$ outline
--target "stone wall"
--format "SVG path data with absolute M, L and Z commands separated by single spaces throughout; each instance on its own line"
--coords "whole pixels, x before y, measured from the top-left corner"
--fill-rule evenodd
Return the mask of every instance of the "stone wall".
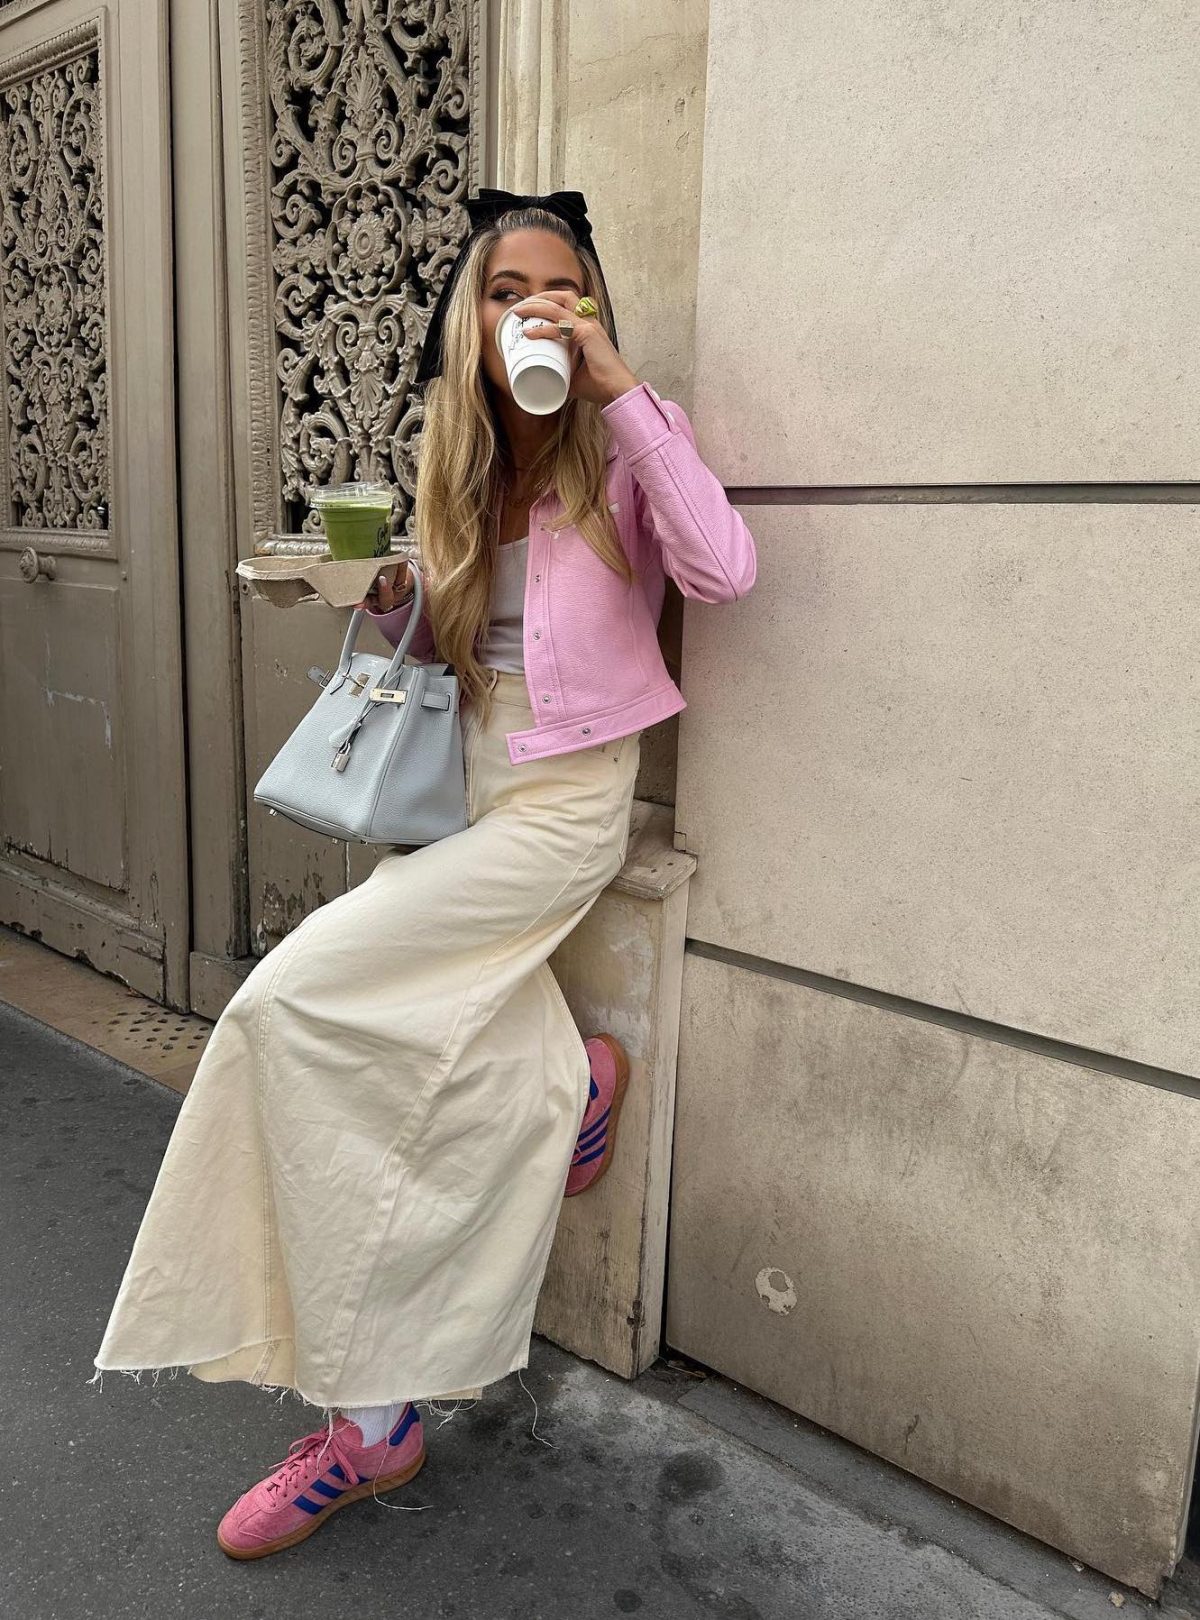
M 732 606 L 686 604 L 676 843 L 699 858 L 690 898 L 680 1046 L 668 1333 L 672 1343 L 981 1507 L 1150 1592 L 1173 1563 L 1190 1484 L 1200 1334 L 1195 1161 L 1200 1144 L 1200 913 L 1195 831 L 1200 755 L 1195 659 L 1197 461 L 1189 351 L 1200 314 L 1197 87 L 1200 15 L 1170 0 L 1131 10 L 1108 0 L 1061 6 L 825 0 L 780 15 L 767 0 L 712 0 L 693 418 L 710 460 L 740 505 L 761 552 L 756 589 Z

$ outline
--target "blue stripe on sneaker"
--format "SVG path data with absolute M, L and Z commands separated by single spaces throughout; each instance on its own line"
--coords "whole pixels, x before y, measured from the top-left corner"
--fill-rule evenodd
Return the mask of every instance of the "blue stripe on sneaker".
M 602 1144 L 591 1151 L 583 1154 L 575 1158 L 573 1162 L 575 1166 L 585 1165 L 603 1156 L 606 1149 L 606 1144 Z
M 594 1078 L 589 1076 L 589 1102 L 599 1096 L 599 1088 Z
M 328 1498 L 337 1499 L 344 1493 L 345 1487 L 338 1487 L 330 1484 L 321 1478 L 312 1483 L 308 1489 L 320 1493 Z
M 344 1481 L 346 1476 L 340 1465 L 335 1463 L 327 1470 L 338 1478 Z
M 605 1132 L 612 1109 L 607 1109 L 595 1121 L 580 1132 L 578 1139 L 578 1145 L 590 1145 Z
M 389 1436 L 388 1444 L 392 1446 L 400 1444 L 418 1419 L 416 1408 L 410 1403 L 404 1415 L 399 1421 L 396 1427 Z
M 294 1504 L 310 1514 L 316 1514 L 322 1512 L 327 1504 L 321 1503 L 315 1503 L 311 1501 L 304 1495 L 299 1495 L 294 1500 Z

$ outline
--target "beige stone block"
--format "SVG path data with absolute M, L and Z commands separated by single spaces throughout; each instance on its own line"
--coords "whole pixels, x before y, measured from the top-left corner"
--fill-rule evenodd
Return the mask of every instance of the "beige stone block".
M 634 806 L 626 863 L 580 924 L 552 955 L 549 963 L 581 1033 L 613 1033 L 629 1054 L 631 1071 L 612 1161 L 603 1178 L 582 1194 L 564 1200 L 536 1317 L 537 1332 L 625 1377 L 635 1377 L 653 1362 L 660 1349 L 678 1028 L 688 880 L 695 863 L 671 847 L 671 810 L 641 802 Z
M 690 408 L 691 398 L 705 84 L 708 0 L 663 0 L 651 9 L 633 0 L 613 0 L 599 7 L 580 0 L 499 0 L 496 162 L 497 185 L 522 193 L 577 188 L 585 193 L 616 314 L 623 357 L 662 394 Z
M 972 0 L 819 0 L 781 12 L 768 0 L 712 0 L 697 328 L 697 427 L 718 473 L 731 485 L 1080 480 L 1196 480 L 1198 471 L 1196 374 L 1184 363 L 1200 321 L 1200 119 L 1200 9 L 1181 0 L 1132 7 L 1114 0 L 980 6 Z
M 1200 1343 L 1199 1183 L 1200 1101 L 690 954 L 686 955 L 680 1040 L 667 1342 L 957 1496 L 1150 1594 L 1173 1563 L 1188 1490 Z
M 1200 858 L 1196 506 L 1194 505 L 863 505 L 746 509 L 761 561 L 755 590 L 735 605 L 686 605 L 677 824 L 680 843 L 700 859 L 690 893 L 688 935 L 758 956 L 1165 1068 L 1200 1074 Z
M 705 93 L 708 0 L 663 0 L 652 8 L 633 0 L 596 6 L 589 0 L 570 0 L 567 73 L 567 117 L 561 122 L 565 184 L 585 191 L 616 312 L 623 355 L 638 375 L 651 381 L 661 396 L 691 405 Z

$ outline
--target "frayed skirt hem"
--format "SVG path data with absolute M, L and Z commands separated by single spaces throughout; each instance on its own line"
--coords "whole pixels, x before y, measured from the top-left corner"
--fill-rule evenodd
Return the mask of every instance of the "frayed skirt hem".
M 359 1390 L 345 1396 L 323 1397 L 301 1387 L 295 1380 L 271 1381 L 268 1373 L 280 1347 L 289 1341 L 274 1339 L 245 1345 L 223 1355 L 192 1363 L 148 1364 L 136 1368 L 95 1361 L 96 1372 L 85 1383 L 102 1391 L 104 1372 L 115 1373 L 140 1383 L 145 1374 L 155 1386 L 162 1375 L 174 1380 L 182 1371 L 205 1383 L 245 1382 L 282 1398 L 289 1393 L 311 1406 L 327 1411 L 356 1407 L 398 1404 L 405 1401 L 443 1403 L 480 1399 L 484 1388 L 528 1367 L 528 1347 L 507 1366 L 490 1372 L 469 1386 L 448 1390 L 443 1386 L 365 1395 Z M 247 1370 L 247 1352 L 261 1351 L 252 1370 Z

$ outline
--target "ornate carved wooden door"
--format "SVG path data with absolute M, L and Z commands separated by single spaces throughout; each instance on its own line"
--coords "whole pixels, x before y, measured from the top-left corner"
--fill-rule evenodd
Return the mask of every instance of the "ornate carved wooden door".
M 318 8 L 301 0 L 220 0 L 224 48 L 236 47 L 238 97 L 225 97 L 236 118 L 225 134 L 239 180 L 230 221 L 234 425 L 239 551 L 322 549 L 306 516 L 305 487 L 349 478 L 384 478 L 398 490 L 396 529 L 403 536 L 411 504 L 420 411 L 410 387 L 434 295 L 467 224 L 461 200 L 482 177 L 483 0 L 327 0 Z M 308 604 L 285 612 L 242 595 L 247 792 L 317 692 L 303 672 L 336 657 L 347 615 Z M 251 934 L 256 955 L 266 951 L 316 905 L 344 891 L 369 871 L 374 855 L 303 831 L 248 805 Z M 385 644 L 371 631 L 374 651 Z
M 101 967 L 154 997 L 182 1006 L 187 952 L 187 873 L 175 509 L 168 117 L 164 4 L 159 0 L 11 0 L 0 8 L 0 321 L 3 375 L 0 451 L 0 919 Z

